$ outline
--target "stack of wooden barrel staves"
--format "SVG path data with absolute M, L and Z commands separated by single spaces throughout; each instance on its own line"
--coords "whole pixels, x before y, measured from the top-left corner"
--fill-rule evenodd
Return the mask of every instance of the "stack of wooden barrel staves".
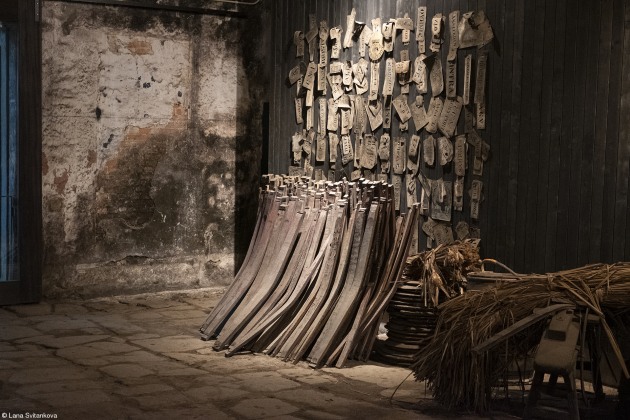
M 412 237 L 412 229 L 417 229 L 418 207 L 412 205 L 407 215 L 396 216 L 393 187 L 386 183 L 361 180 L 357 182 L 314 182 L 308 178 L 269 176 L 267 187 L 261 191 L 257 225 L 244 262 L 231 285 L 200 329 L 204 339 L 214 339 L 214 350 L 226 350 L 226 357 L 244 351 L 261 352 L 294 362 L 306 359 L 313 367 L 330 366 L 342 367 L 348 359 L 367 360 L 372 350 L 382 315 L 400 280 Z

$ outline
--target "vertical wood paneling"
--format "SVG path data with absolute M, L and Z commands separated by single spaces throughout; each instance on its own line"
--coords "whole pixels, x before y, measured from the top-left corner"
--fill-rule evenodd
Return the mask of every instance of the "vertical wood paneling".
M 614 228 L 616 179 L 618 162 L 618 143 L 625 140 L 619 138 L 619 114 L 621 83 L 621 75 L 623 52 L 623 29 L 624 23 L 623 6 L 624 0 L 613 0 L 612 9 L 612 35 L 610 49 L 610 72 L 609 79 L 608 112 L 601 117 L 607 119 L 607 127 L 605 141 L 605 157 L 603 177 L 604 181 L 602 207 L 602 226 L 600 259 L 608 261 L 613 259 Z M 629 117 L 626 113 L 625 118 Z
M 358 19 L 371 24 L 371 19 L 401 17 L 407 12 L 414 20 L 416 7 L 426 5 L 428 22 L 436 13 L 484 9 L 496 34 L 489 52 L 487 94 L 487 127 L 480 135 L 491 145 L 491 158 L 484 166 L 484 200 L 481 206 L 482 252 L 484 256 L 498 259 L 522 272 L 542 272 L 562 269 L 599 261 L 610 262 L 630 258 L 630 214 L 627 210 L 629 193 L 630 120 L 630 8 L 624 0 L 560 0 L 552 2 L 541 0 L 433 0 L 344 0 L 332 2 L 321 0 L 274 1 L 273 81 L 270 85 L 271 118 L 270 171 L 287 172 L 291 137 L 295 129 L 292 95 L 295 87 L 287 88 L 285 80 L 289 70 L 296 63 L 292 41 L 293 30 L 308 30 L 308 13 L 316 13 L 318 22 L 327 19 L 330 28 L 340 24 L 346 30 L 345 16 L 355 7 Z M 442 175 L 440 167 L 425 170 L 432 179 Z M 463 59 L 470 50 L 458 54 L 458 73 L 463 72 Z M 409 48 L 412 58 L 417 51 L 413 35 Z M 347 56 L 356 62 L 358 54 L 356 47 Z M 392 140 L 399 134 L 398 126 L 394 124 L 391 131 Z M 398 38 L 394 58 L 398 60 L 401 44 Z M 466 218 L 464 214 L 454 214 L 454 221 Z M 409 100 L 416 96 L 412 89 Z M 431 33 L 427 27 L 427 42 Z M 445 58 L 445 48 L 440 54 Z
M 624 31 L 622 77 L 622 85 L 620 105 L 620 121 L 617 174 L 617 183 L 615 208 L 614 260 L 630 259 L 630 240 L 626 239 L 630 236 L 630 212 L 628 212 L 628 199 L 630 191 L 629 173 L 630 149 L 630 122 L 628 118 L 630 114 L 630 6 L 624 3 Z
M 598 62 L 597 96 L 595 104 L 596 114 L 595 139 L 593 151 L 593 174 L 592 178 L 593 188 L 591 203 L 591 243 L 589 257 L 590 262 L 599 261 L 602 253 L 602 226 L 604 194 L 605 155 L 607 127 L 608 97 L 610 90 L 610 68 L 613 13 L 612 0 L 600 0 L 601 20 L 597 60 Z

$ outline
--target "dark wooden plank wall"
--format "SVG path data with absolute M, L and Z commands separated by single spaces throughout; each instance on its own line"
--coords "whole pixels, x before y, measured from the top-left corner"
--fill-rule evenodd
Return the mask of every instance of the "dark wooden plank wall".
M 273 85 L 270 93 L 271 109 L 270 171 L 286 173 L 289 163 L 290 139 L 296 127 L 293 114 L 292 89 L 284 83 L 289 70 L 296 62 L 292 41 L 293 31 L 308 30 L 308 14 L 315 13 L 318 21 L 326 19 L 330 27 L 337 25 L 345 26 L 345 17 L 355 6 L 358 20 L 369 21 L 373 18 L 402 17 L 406 11 L 415 21 L 415 9 L 421 5 L 427 6 L 427 24 L 434 13 L 484 9 L 496 33 L 488 61 L 487 127 L 481 136 L 492 146 L 491 157 L 484 167 L 484 201 L 481 207 L 482 251 L 484 256 L 495 258 L 522 272 L 545 272 L 580 266 L 588 263 L 630 260 L 630 213 L 628 209 L 630 160 L 630 4 L 623 0 L 560 0 L 551 2 L 542 0 L 439 0 L 435 1 L 421 0 L 275 0 L 274 7 Z M 437 169 L 429 173 L 433 179 L 441 174 Z M 398 127 L 393 125 L 392 141 L 398 133 Z M 416 51 L 412 33 L 412 58 Z M 352 51 L 352 58 L 356 61 L 359 52 Z M 459 55 L 461 73 L 464 55 Z M 465 217 L 457 214 L 455 222 Z M 457 86 L 461 91 L 461 74 Z

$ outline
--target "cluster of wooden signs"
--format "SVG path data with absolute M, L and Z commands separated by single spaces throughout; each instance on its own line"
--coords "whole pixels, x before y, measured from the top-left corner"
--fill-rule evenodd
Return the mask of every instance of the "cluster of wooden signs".
M 243 351 L 262 352 L 295 362 L 305 359 L 316 367 L 327 365 L 343 366 L 348 358 L 367 360 L 377 335 L 380 319 L 400 280 L 419 206 L 412 206 L 407 216 L 396 216 L 393 201 L 393 188 L 383 182 L 322 182 L 314 184 L 307 178 L 295 179 L 275 177 L 275 188 L 264 191 L 261 196 L 257 226 L 245 260 L 234 281 L 200 329 L 206 339 L 216 338 L 213 346 L 214 350 L 225 350 L 228 356 Z
M 451 224 L 452 210 L 463 211 L 465 190 L 468 185 L 470 219 L 477 220 L 483 195 L 482 175 L 483 165 L 489 154 L 489 146 L 478 133 L 486 127 L 486 87 L 488 53 L 483 47 L 493 39 L 493 32 L 483 11 L 462 13 L 453 10 L 447 17 L 438 13 L 427 22 L 427 7 L 418 7 L 414 20 L 408 16 L 385 20 L 377 17 L 368 24 L 357 21 L 355 9 L 347 16 L 345 32 L 342 26 L 329 27 L 326 21 L 317 22 L 315 14 L 310 16 L 309 30 L 294 32 L 294 42 L 299 63 L 290 70 L 288 78 L 291 85 L 295 85 L 295 117 L 298 128 L 291 140 L 292 160 L 288 175 L 304 175 L 319 180 L 334 180 L 346 177 L 353 181 L 363 178 L 390 182 L 394 187 L 395 210 L 402 210 L 420 202 L 420 213 L 435 222 L 442 231 L 435 233 L 431 221 L 425 230 L 429 246 L 455 237 Z M 466 226 L 456 233 L 472 236 Z M 463 58 L 463 73 L 458 63 L 459 49 Z M 476 52 L 465 53 L 464 48 L 478 47 Z M 449 50 L 441 52 L 447 37 Z M 415 46 L 411 42 L 411 32 L 415 32 Z M 428 49 L 425 34 L 428 30 L 430 34 Z M 467 171 L 473 175 L 466 180 Z

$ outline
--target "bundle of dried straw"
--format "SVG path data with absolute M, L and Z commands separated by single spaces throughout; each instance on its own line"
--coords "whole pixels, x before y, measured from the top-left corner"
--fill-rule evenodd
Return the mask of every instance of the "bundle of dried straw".
M 619 348 L 607 321 L 612 313 L 627 310 L 630 305 L 630 263 L 619 263 L 611 265 L 599 264 L 543 275 L 518 275 L 517 280 L 484 290 L 472 291 L 445 302 L 438 307 L 440 315 L 435 335 L 418 356 L 412 368 L 417 380 L 427 380 L 436 400 L 447 407 L 461 407 L 481 412 L 488 411 L 493 387 L 497 385 L 509 365 L 531 353 L 540 339 L 543 326 L 540 322 L 524 330 L 500 346 L 478 354 L 473 354 L 472 348 L 531 314 L 535 308 L 544 308 L 554 303 L 572 303 L 581 310 L 601 316 L 601 324 L 624 374 L 629 376 Z

